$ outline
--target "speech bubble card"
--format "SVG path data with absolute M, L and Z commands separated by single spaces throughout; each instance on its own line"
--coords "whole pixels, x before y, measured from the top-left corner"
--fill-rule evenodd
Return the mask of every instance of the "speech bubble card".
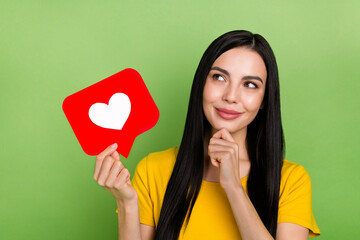
M 65 114 L 84 152 L 89 155 L 97 155 L 114 142 L 118 143 L 117 151 L 127 159 L 134 141 L 137 136 L 155 126 L 159 118 L 159 111 L 139 73 L 135 69 L 128 68 L 65 98 L 62 107 Z

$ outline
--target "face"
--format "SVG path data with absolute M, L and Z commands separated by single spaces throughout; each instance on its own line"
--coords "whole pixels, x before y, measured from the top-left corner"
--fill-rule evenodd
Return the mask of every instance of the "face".
M 238 47 L 227 51 L 220 55 L 213 64 L 206 80 L 203 92 L 203 108 L 205 116 L 215 131 L 225 128 L 232 134 L 246 130 L 248 125 L 253 121 L 261 107 L 264 98 L 267 74 L 265 63 L 259 54 L 252 50 L 242 47 Z

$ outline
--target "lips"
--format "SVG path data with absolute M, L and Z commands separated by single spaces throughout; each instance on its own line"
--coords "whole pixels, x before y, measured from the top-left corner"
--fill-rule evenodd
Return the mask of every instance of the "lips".
M 224 119 L 229 120 L 235 119 L 239 117 L 242 113 L 232 110 L 223 108 L 215 108 L 216 111 L 218 115 Z
M 233 110 L 231 110 L 224 108 L 216 108 L 217 110 L 225 113 L 232 114 L 239 114 L 241 113 Z

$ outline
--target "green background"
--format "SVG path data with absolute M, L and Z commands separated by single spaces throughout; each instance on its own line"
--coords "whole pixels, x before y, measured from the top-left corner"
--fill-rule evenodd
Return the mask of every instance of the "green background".
M 270 43 L 277 58 L 280 76 L 282 115 L 287 150 L 286 158 L 305 167 L 312 179 L 313 212 L 322 234 L 318 239 L 352 239 L 360 234 L 360 194 L 358 189 L 360 164 L 359 137 L 359 81 L 360 32 L 359 1 L 279 1 L 214 1 L 210 0 L 192 1 L 86 1 L 0 1 L 0 74 L 1 78 L 0 125 L 0 239 L 117 239 L 117 220 L 115 199 L 93 179 L 95 157 L 85 155 L 60 107 L 65 97 L 129 67 L 137 69 L 141 74 L 160 111 L 160 118 L 156 126 L 136 139 L 128 159 L 121 159 L 132 175 L 138 161 L 149 153 L 166 149 L 179 144 L 183 130 L 192 80 L 201 56 L 212 40 L 229 30 L 244 29 L 263 35 Z

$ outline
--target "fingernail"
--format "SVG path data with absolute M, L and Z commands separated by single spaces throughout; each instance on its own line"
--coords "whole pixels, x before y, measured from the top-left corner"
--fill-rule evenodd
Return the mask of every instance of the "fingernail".
M 111 148 L 116 148 L 117 147 L 117 143 L 113 143 L 111 146 Z

